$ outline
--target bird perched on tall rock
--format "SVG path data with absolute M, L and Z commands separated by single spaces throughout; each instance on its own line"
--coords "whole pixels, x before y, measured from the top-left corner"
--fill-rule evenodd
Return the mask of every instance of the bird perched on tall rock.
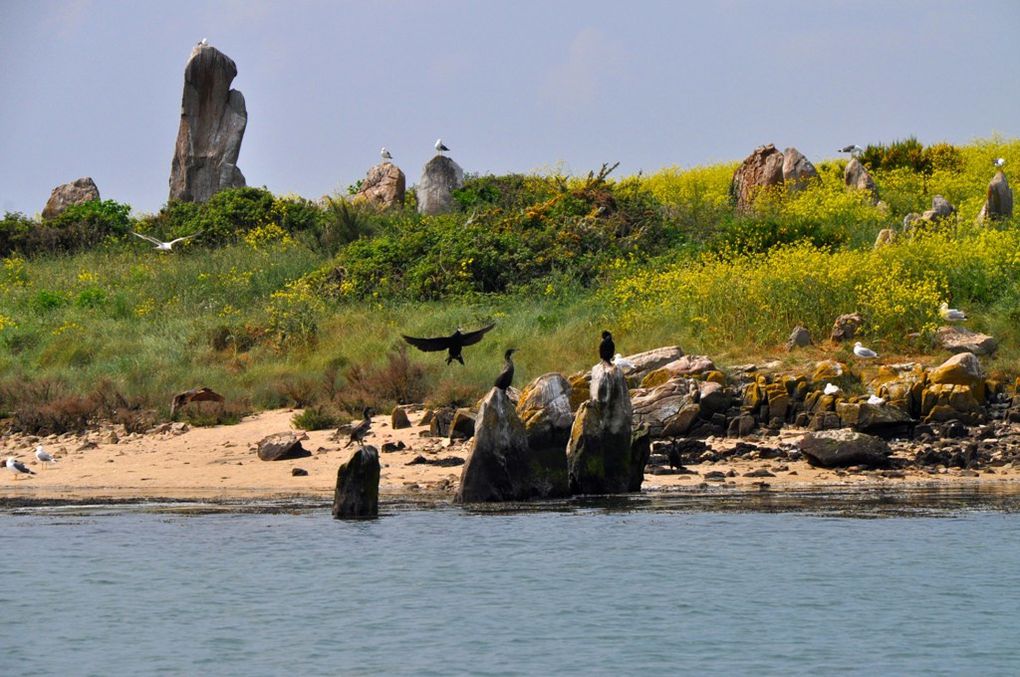
M 1006 162 L 1005 158 L 999 157 L 993 161 L 993 165 L 998 168 L 1002 168 L 1005 164 Z
M 615 354 L 615 345 L 611 334 L 607 329 L 602 332 L 602 339 L 599 348 L 599 354 L 600 358 L 607 366 L 612 367 Z
M 389 150 L 385 146 L 381 148 L 380 154 L 382 161 L 388 161 L 392 159 L 392 156 Z
M 406 342 L 422 351 L 431 352 L 447 350 L 448 354 L 446 361 L 447 366 L 455 359 L 463 365 L 462 348 L 480 342 L 486 332 L 491 330 L 495 325 L 491 324 L 473 332 L 462 333 L 459 327 L 451 336 L 424 338 L 419 338 L 401 335 Z
M 512 355 L 517 349 L 509 348 L 505 353 L 504 357 L 505 363 L 502 371 L 494 382 L 494 386 L 499 389 L 505 391 L 509 388 L 512 383 L 514 372 L 514 365 L 512 359 Z
M 434 148 L 441 156 L 444 151 L 449 151 L 450 149 L 444 145 L 441 138 L 438 138 L 435 143 Z
M 363 419 L 351 429 L 349 442 L 343 447 L 346 448 L 356 442 L 360 445 L 363 445 L 364 439 L 370 431 L 371 425 L 371 419 L 372 411 L 370 407 L 363 408 Z

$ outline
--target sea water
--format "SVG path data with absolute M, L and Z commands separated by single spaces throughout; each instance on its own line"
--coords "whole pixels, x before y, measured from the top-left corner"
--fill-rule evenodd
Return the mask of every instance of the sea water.
M 991 502 L 957 497 L 932 508 L 843 495 L 804 507 L 732 499 L 570 502 L 517 511 L 388 507 L 376 521 L 332 521 L 326 506 L 255 513 L 135 507 L 18 510 L 0 516 L 0 675 L 115 675 L 160 674 L 292 675 L 467 674 L 497 675 L 772 674 L 1020 674 L 1020 519 L 1016 497 Z

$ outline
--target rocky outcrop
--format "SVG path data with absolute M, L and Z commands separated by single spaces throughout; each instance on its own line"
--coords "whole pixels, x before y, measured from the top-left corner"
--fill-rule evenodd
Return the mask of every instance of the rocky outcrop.
M 52 219 L 60 215 L 70 206 L 101 199 L 99 190 L 91 177 L 83 177 L 54 188 L 51 195 L 42 211 L 41 215 L 44 220 Z
M 417 189 L 418 213 L 426 215 L 432 215 L 446 213 L 452 211 L 454 207 L 453 192 L 462 187 L 464 179 L 464 171 L 457 163 L 447 156 L 436 155 L 425 166 L 422 171 L 422 176 Z
M 801 153 L 795 148 L 791 147 L 785 149 L 782 154 L 783 159 L 782 170 L 783 181 L 789 191 L 796 192 L 804 189 L 814 180 L 819 180 L 819 175 L 813 164 Z
M 354 197 L 355 201 L 362 200 L 380 209 L 398 208 L 404 205 L 406 177 L 400 168 L 390 162 L 386 161 L 371 168 L 362 182 L 361 187 Z
M 203 202 L 222 189 L 245 186 L 245 178 L 236 165 L 247 120 L 247 114 L 243 94 L 229 87 L 237 73 L 235 62 L 214 47 L 200 44 L 193 49 L 185 70 L 180 126 L 171 170 L 169 199 L 190 202 Z
M 877 249 L 885 245 L 894 243 L 896 239 L 896 231 L 890 228 L 884 228 L 879 231 L 874 244 L 874 248 Z
M 482 502 L 519 501 L 538 498 L 567 496 L 566 458 L 561 446 L 557 453 L 533 453 L 529 446 L 526 430 L 512 403 L 504 391 L 493 387 L 482 401 L 477 417 L 471 452 L 462 472 L 461 483 L 457 496 L 458 502 Z
M 564 449 L 569 439 L 573 416 L 570 404 L 571 387 L 568 381 L 560 373 L 551 373 L 540 376 L 522 389 L 517 406 L 517 412 L 525 428 L 530 449 L 541 449 L 552 447 Z
M 645 376 L 651 372 L 684 356 L 683 350 L 678 346 L 666 346 L 627 356 L 623 358 L 633 366 L 620 366 L 628 382 L 632 387 L 640 385 Z M 591 370 L 577 373 L 568 378 L 571 388 L 571 409 L 576 410 L 589 396 L 591 377 Z
M 878 200 L 878 193 L 876 185 L 872 177 L 857 158 L 852 158 L 844 170 L 844 180 L 847 187 L 853 190 L 866 191 L 870 193 L 871 200 L 872 204 L 877 204 Z
M 839 316 L 835 321 L 832 329 L 830 333 L 830 340 L 837 343 L 850 340 L 856 337 L 856 333 L 863 323 L 863 317 L 857 313 L 852 313 Z
M 641 381 L 641 388 L 648 388 L 657 386 L 678 377 L 696 375 L 702 375 L 717 369 L 711 359 L 703 355 L 685 355 L 680 358 L 666 364 L 648 373 Z
M 633 391 L 632 411 L 636 423 L 647 427 L 652 435 L 657 437 L 683 435 L 689 431 L 700 414 L 700 407 L 697 403 L 699 392 L 698 382 L 692 379 L 676 378 L 652 388 L 640 388 Z
M 589 400 L 582 404 L 575 417 L 567 450 L 570 493 L 575 494 L 609 494 L 630 492 L 633 463 L 637 462 L 632 455 L 632 431 L 633 411 L 625 377 L 620 369 L 599 364 L 593 368 Z
M 363 446 L 355 452 L 338 470 L 332 512 L 333 518 L 342 519 L 376 517 L 378 513 L 378 505 L 380 470 L 379 454 L 374 446 Z
M 980 356 L 990 355 L 997 349 L 998 343 L 994 337 L 967 329 L 963 327 L 949 326 L 943 326 L 938 329 L 936 336 L 938 343 L 945 349 L 954 353 L 968 352 Z
M 942 195 L 936 195 L 932 201 L 932 208 L 922 213 L 921 218 L 930 221 L 936 221 L 945 219 L 951 217 L 956 211 L 955 207 L 950 203 Z
M 859 432 L 880 437 L 885 439 L 904 438 L 910 438 L 914 422 L 910 415 L 901 409 L 885 403 L 881 404 L 869 404 L 865 402 L 837 402 L 835 412 L 839 416 L 842 426 L 850 427 Z
M 888 444 L 880 438 L 848 430 L 834 430 L 808 433 L 799 441 L 798 446 L 810 465 L 827 468 L 840 468 L 854 466 L 864 466 L 870 468 L 886 468 L 890 466 L 889 458 L 891 450 Z
M 783 176 L 784 161 L 783 154 L 772 144 L 757 147 L 743 162 L 733 175 L 730 188 L 730 196 L 735 205 L 738 212 L 746 213 L 751 211 L 757 195 L 764 189 L 782 186 L 784 181 Z
M 1011 189 L 1004 173 L 999 170 L 989 184 L 986 195 L 986 200 L 978 216 L 979 221 L 989 220 L 994 221 L 1011 218 L 1013 214 L 1013 198 Z
M 309 452 L 302 447 L 301 442 L 293 432 L 281 432 L 266 436 L 257 443 L 257 454 L 260 460 L 267 461 L 274 461 L 311 456 Z

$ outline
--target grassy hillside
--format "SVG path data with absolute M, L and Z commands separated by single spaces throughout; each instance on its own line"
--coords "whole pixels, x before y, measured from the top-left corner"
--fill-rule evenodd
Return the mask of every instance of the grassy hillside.
M 527 176 L 475 177 L 458 194 L 459 211 L 440 217 L 418 217 L 410 194 L 407 209 L 384 213 L 336 200 L 321 205 L 252 188 L 223 192 L 205 205 L 170 205 L 158 214 L 130 220 L 122 204 L 93 202 L 46 224 L 11 213 L 0 224 L 0 411 L 21 427 L 41 426 L 26 413 L 47 408 L 78 412 L 52 428 L 134 407 L 166 415 L 171 394 L 200 384 L 224 393 L 234 405 L 216 416 L 227 419 L 246 408 L 313 404 L 324 417 L 404 400 L 471 401 L 495 378 L 505 347 L 517 347 L 519 384 L 549 370 L 572 372 L 594 363 L 599 330 L 611 328 L 623 353 L 669 343 L 729 359 L 776 354 L 794 324 L 803 324 L 821 338 L 839 313 L 858 311 L 866 317 L 865 338 L 882 352 L 929 354 L 942 300 L 970 311 L 972 328 L 986 329 L 1004 341 L 992 368 L 1015 373 L 1020 347 L 1020 220 L 976 226 L 973 218 L 980 209 L 995 156 L 1020 167 L 1020 141 L 991 139 L 956 148 L 943 145 L 919 150 L 908 143 L 867 149 L 883 204 L 876 206 L 842 186 L 842 162 L 820 163 L 821 181 L 798 195 L 761 195 L 755 215 L 735 215 L 727 193 L 735 164 L 679 169 L 615 180 L 597 172 L 587 177 Z M 467 367 L 445 367 L 440 356 L 400 351 L 400 334 L 425 335 L 491 322 L 498 326 L 481 344 L 466 351 Z M 879 229 L 899 226 L 905 213 L 927 209 L 934 194 L 943 194 L 959 209 L 959 219 L 923 227 L 889 247 L 871 248 Z M 201 232 L 201 236 L 166 255 L 130 235 L 130 229 L 165 237 Z

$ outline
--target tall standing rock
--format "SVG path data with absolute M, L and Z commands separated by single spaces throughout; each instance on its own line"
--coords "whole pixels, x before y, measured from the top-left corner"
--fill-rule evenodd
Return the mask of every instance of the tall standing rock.
M 978 217 L 979 221 L 989 220 L 994 221 L 1013 217 L 1013 196 L 1004 172 L 998 171 L 988 186 L 986 200 Z
M 567 450 L 569 485 L 571 494 L 604 494 L 625 493 L 632 490 L 632 477 L 635 473 L 633 466 L 639 462 L 632 451 L 632 434 L 633 412 L 626 380 L 621 368 L 600 363 L 593 368 L 590 393 L 592 398 L 582 404 L 575 417 Z
M 462 187 L 464 180 L 464 171 L 452 158 L 436 154 L 423 168 L 422 175 L 417 191 L 418 211 L 422 214 L 431 215 L 449 212 L 453 210 L 453 191 Z
M 335 519 L 374 517 L 378 515 L 378 503 L 380 472 L 379 452 L 374 446 L 364 446 L 359 449 L 338 469 L 332 514 Z
M 42 218 L 47 220 L 55 218 L 65 211 L 70 206 L 101 199 L 99 190 L 91 177 L 83 177 L 71 182 L 54 188 L 42 212 Z
M 872 204 L 877 204 L 878 200 L 878 193 L 876 185 L 873 179 L 862 163 L 855 157 L 850 160 L 844 171 L 844 180 L 847 187 L 854 190 L 870 192 Z
M 402 170 L 391 162 L 386 161 L 370 168 L 355 199 L 362 199 L 381 209 L 387 209 L 402 206 L 404 202 L 406 178 Z
M 782 169 L 783 180 L 788 190 L 795 192 L 802 190 L 808 186 L 812 180 L 816 180 L 820 177 L 815 167 L 807 158 L 794 147 L 784 149 Z
M 200 44 L 193 49 L 185 70 L 185 80 L 182 100 L 181 121 L 171 170 L 169 199 L 190 202 L 203 202 L 222 189 L 245 186 L 245 178 L 236 165 L 247 120 L 244 97 L 238 90 L 230 89 L 230 85 L 237 73 L 235 62 L 214 47 Z
M 735 202 L 737 211 L 746 213 L 750 211 L 757 193 L 765 188 L 783 186 L 783 170 L 784 158 L 782 153 L 772 144 L 757 147 L 743 162 L 735 172 L 731 182 L 730 193 L 731 197 Z

